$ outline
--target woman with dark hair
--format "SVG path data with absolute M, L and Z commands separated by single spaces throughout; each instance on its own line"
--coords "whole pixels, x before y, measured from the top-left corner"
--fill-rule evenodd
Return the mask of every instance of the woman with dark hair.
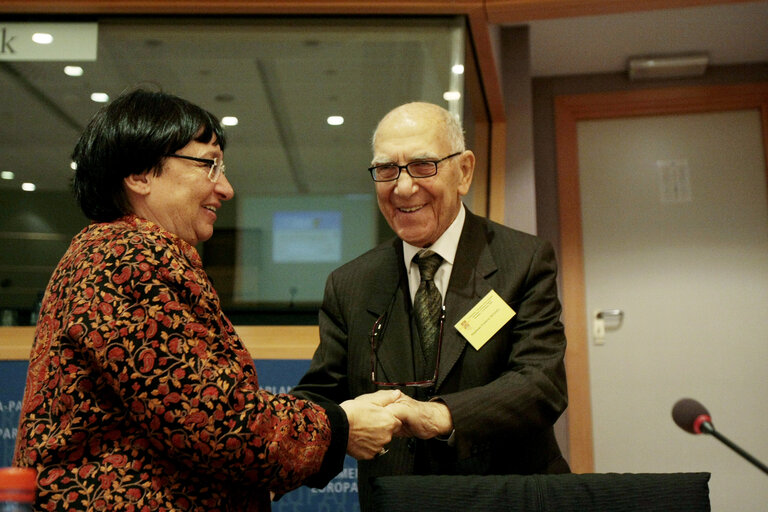
M 360 458 L 371 458 L 381 450 L 402 423 L 383 407 L 400 396 L 396 391 L 381 392 L 337 405 L 330 401 L 315 403 L 288 395 L 273 395 L 259 388 L 254 362 L 221 309 L 219 299 L 202 267 L 194 245 L 211 237 L 219 208 L 234 195 L 222 162 L 226 138 L 216 117 L 177 96 L 137 89 L 120 97 L 94 115 L 72 154 L 77 166 L 73 186 L 78 203 L 93 223 L 76 235 L 51 277 L 43 300 L 30 361 L 13 464 L 38 470 L 37 510 L 269 510 L 269 492 L 284 493 L 300 485 L 324 486 L 341 468 L 346 451 Z

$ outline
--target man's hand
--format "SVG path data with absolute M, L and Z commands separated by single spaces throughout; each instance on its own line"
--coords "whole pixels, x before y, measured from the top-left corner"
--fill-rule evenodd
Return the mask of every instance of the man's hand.
M 428 439 L 439 436 L 449 435 L 453 429 L 452 417 L 448 408 L 445 404 L 439 401 L 422 402 L 403 395 L 385 408 L 402 421 L 402 427 L 394 434 L 401 437 L 416 437 L 422 439 Z
M 353 400 L 346 401 L 340 404 L 347 416 L 349 425 L 349 435 L 347 453 L 356 459 L 371 459 L 383 451 L 385 445 L 391 441 L 393 434 L 401 429 L 403 423 L 389 411 L 385 408 L 403 396 L 399 390 L 381 390 L 374 393 L 359 396 Z

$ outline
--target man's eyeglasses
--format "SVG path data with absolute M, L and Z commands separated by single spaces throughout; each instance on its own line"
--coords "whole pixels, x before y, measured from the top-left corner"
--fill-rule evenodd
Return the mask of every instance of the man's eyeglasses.
M 429 380 L 416 381 L 390 382 L 381 380 L 377 372 L 377 366 L 378 358 L 377 354 L 381 338 L 381 332 L 385 323 L 386 313 L 379 317 L 374 324 L 370 335 L 371 353 L 371 378 L 374 385 L 386 387 L 431 387 L 435 385 L 438 376 L 440 355 L 443 336 L 443 331 L 445 316 L 445 306 L 442 306 L 439 323 L 436 360 L 434 366 L 435 367 L 433 376 Z
M 164 157 L 170 157 L 184 159 L 193 161 L 205 164 L 210 167 L 207 171 L 208 178 L 211 182 L 216 183 L 220 177 L 220 176 L 225 174 L 225 166 L 222 160 L 218 158 L 211 159 L 207 159 L 175 154 L 165 154 Z
M 368 168 L 374 181 L 379 182 L 394 181 L 398 179 L 402 170 L 405 169 L 408 174 L 413 178 L 425 178 L 433 176 L 437 174 L 438 164 L 443 161 L 463 153 L 463 151 L 452 154 L 438 160 L 422 160 L 414 161 L 402 166 L 392 163 L 378 165 Z

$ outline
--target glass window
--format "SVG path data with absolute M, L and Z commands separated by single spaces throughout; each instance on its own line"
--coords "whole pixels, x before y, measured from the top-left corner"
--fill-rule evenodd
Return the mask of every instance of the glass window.
M 213 112 L 227 124 L 226 172 L 237 194 L 221 209 L 213 238 L 198 248 L 233 323 L 314 323 L 327 275 L 331 270 L 392 235 L 379 213 L 368 168 L 371 159 L 370 138 L 376 123 L 390 108 L 415 99 L 437 103 L 463 117 L 466 100 L 463 69 L 467 47 L 464 21 L 461 17 L 291 18 L 141 18 L 109 17 L 68 23 L 2 22 L 3 46 L 0 55 L 0 107 L 3 121 L 0 125 L 0 194 L 3 206 L 0 216 L 0 324 L 21 326 L 33 322 L 39 296 L 71 237 L 88 223 L 70 195 L 70 154 L 82 129 L 105 98 L 113 98 L 128 88 L 143 85 L 182 96 Z M 32 42 L 33 34 L 50 33 L 52 42 Z

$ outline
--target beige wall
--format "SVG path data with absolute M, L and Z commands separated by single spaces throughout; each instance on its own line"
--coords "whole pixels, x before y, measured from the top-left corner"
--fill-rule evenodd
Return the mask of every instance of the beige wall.
M 768 63 L 747 65 L 711 67 L 703 77 L 691 79 L 681 79 L 653 82 L 633 83 L 628 81 L 624 73 L 545 78 L 537 78 L 532 80 L 533 108 L 533 129 L 536 189 L 536 209 L 538 234 L 554 243 L 557 249 L 560 241 L 557 200 L 557 177 L 555 148 L 554 97 L 562 95 L 670 87 L 679 87 L 691 85 L 719 85 L 764 82 L 768 81 Z

